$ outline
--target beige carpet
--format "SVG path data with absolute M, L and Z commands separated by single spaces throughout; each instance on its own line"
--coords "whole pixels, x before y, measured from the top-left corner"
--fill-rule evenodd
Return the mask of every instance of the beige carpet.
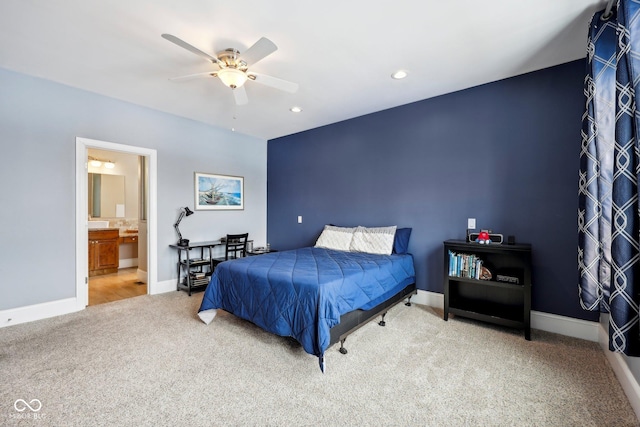
M 0 329 L 0 426 L 243 426 L 250 425 L 295 426 L 306 425 L 425 426 L 640 426 L 621 388 L 597 344 L 533 330 L 530 343 L 518 332 L 458 318 L 444 323 L 440 313 L 424 306 L 397 306 L 387 316 L 386 328 L 372 322 L 346 339 L 347 355 L 341 355 L 336 344 L 327 351 L 327 373 L 321 374 L 316 358 L 305 353 L 295 341 L 265 333 L 256 327 L 223 312 L 207 327 L 195 315 L 203 294 L 188 297 L 183 291 L 98 305 L 70 315 Z M 23 404 L 38 407 L 36 399 L 42 404 L 36 413 Z

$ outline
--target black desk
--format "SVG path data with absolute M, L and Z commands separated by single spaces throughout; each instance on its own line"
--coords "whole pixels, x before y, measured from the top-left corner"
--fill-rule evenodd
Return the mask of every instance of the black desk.
M 223 246 L 226 244 L 218 239 L 213 241 L 190 242 L 188 246 L 182 246 L 175 244 L 168 245 L 172 248 L 178 250 L 177 277 L 177 290 L 186 290 L 190 297 L 194 290 L 204 290 L 213 271 L 211 259 L 212 255 L 212 251 L 215 246 Z M 192 249 L 200 249 L 200 254 L 199 258 L 191 258 L 190 253 Z
M 250 256 L 252 256 L 264 254 L 275 252 L 277 252 L 277 250 L 271 249 L 267 250 L 263 248 L 261 248 L 263 249 L 257 248 L 251 251 L 247 251 L 247 255 Z
M 208 285 L 210 276 L 213 272 L 212 253 L 213 248 L 217 246 L 225 246 L 226 242 L 219 240 L 196 242 L 190 242 L 188 246 L 182 246 L 175 244 L 168 245 L 172 248 L 178 250 L 177 279 L 177 290 L 186 290 L 190 297 L 193 291 L 201 291 Z M 190 251 L 193 249 L 200 249 L 200 254 L 199 258 L 190 258 Z M 247 241 L 252 243 L 252 240 Z

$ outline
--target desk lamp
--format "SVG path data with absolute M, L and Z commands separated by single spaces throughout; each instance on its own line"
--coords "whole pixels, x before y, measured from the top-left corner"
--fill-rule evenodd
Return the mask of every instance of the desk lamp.
M 178 234 L 179 239 L 177 244 L 180 246 L 188 246 L 189 244 L 189 240 L 187 239 L 183 239 L 178 227 L 181 221 L 185 215 L 188 216 L 192 215 L 194 212 L 189 209 L 188 207 L 183 207 L 185 208 L 181 208 L 181 211 L 179 216 L 178 219 L 174 225 L 174 227 Z

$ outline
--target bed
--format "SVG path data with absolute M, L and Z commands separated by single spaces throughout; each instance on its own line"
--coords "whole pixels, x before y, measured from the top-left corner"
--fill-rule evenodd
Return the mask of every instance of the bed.
M 354 250 L 345 250 L 345 246 L 330 244 L 324 246 L 319 238 L 316 246 L 259 255 L 223 262 L 216 267 L 205 291 L 198 315 L 207 324 L 213 320 L 217 309 L 221 309 L 253 323 L 267 331 L 282 336 L 291 336 L 299 342 L 307 353 L 317 356 L 322 372 L 325 367 L 324 352 L 330 346 L 340 340 L 342 353 L 346 353 L 344 342 L 349 334 L 373 318 L 382 315 L 381 325 L 384 325 L 384 315 L 389 308 L 416 293 L 414 264 L 412 255 L 408 253 L 372 253 Z M 350 241 L 348 248 L 353 248 Z

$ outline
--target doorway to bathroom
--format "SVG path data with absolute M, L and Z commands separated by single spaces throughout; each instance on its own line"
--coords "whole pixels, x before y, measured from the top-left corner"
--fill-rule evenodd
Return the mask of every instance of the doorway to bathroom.
M 138 147 L 76 137 L 76 258 L 77 274 L 76 297 L 79 308 L 122 299 L 154 292 L 157 275 L 155 243 L 156 239 L 156 151 Z
M 88 292 L 88 305 L 90 306 L 147 294 L 146 250 L 147 245 L 146 232 L 147 179 L 145 171 L 146 160 L 144 156 L 122 152 L 92 148 L 87 148 L 88 192 L 88 271 L 89 275 Z

